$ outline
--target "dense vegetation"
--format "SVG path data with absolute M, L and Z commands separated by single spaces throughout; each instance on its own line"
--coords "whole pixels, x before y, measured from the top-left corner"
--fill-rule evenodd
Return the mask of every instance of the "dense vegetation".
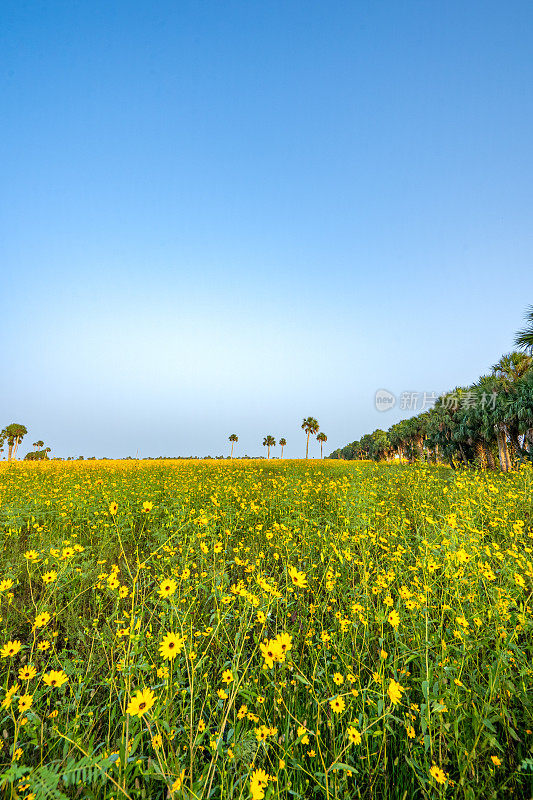
M 483 376 L 471 386 L 461 387 L 439 397 L 432 408 L 395 424 L 386 431 L 379 429 L 333 452 L 330 458 L 379 460 L 392 458 L 446 462 L 454 469 L 458 463 L 493 469 L 499 466 L 504 473 L 526 461 L 533 462 L 533 358 L 525 353 L 514 352 L 501 358 L 489 375 Z
M 421 464 L 375 464 L 371 462 L 44 462 L 0 463 L 0 522 L 3 548 L 0 725 L 0 781 L 4 797 L 43 800 L 47 798 L 291 798 L 491 798 L 530 797 L 533 762 L 532 637 L 533 542 L 530 464 L 508 474 Z
M 526 326 L 516 334 L 515 343 L 520 350 L 504 356 L 493 366 L 490 374 L 482 376 L 472 386 L 460 387 L 435 399 L 435 404 L 428 410 L 401 421 L 385 431 L 380 428 L 333 452 L 329 458 L 388 460 L 395 457 L 400 460 L 416 461 L 447 462 L 454 470 L 458 464 L 494 469 L 498 465 L 504 473 L 528 461 L 533 463 L 533 305 L 526 312 Z

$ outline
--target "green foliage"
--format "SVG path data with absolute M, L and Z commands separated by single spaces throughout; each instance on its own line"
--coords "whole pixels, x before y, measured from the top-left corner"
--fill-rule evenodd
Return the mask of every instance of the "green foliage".
M 105 785 L 109 780 L 109 772 L 116 761 L 116 756 L 108 757 L 100 756 L 96 758 L 84 755 L 80 758 L 68 757 L 64 760 L 57 760 L 31 768 L 12 763 L 9 768 L 0 774 L 0 786 L 4 786 L 4 792 L 9 787 L 14 788 L 22 781 L 29 786 L 29 792 L 34 796 L 34 800 L 70 800 L 72 795 L 64 793 L 71 788 L 76 789 L 79 796 L 82 787 L 85 797 L 89 795 L 91 788 L 97 790 Z
M 26 427 L 24 425 L 17 423 L 11 423 L 4 428 L 0 433 L 0 449 L 7 439 L 8 447 L 8 460 L 15 456 L 19 445 L 27 431 Z
M 270 456 L 270 448 L 276 446 L 276 442 L 275 438 L 271 435 L 267 435 L 263 440 L 263 446 L 267 447 L 267 458 L 271 457 Z
M 319 428 L 319 424 L 316 418 L 308 417 L 303 419 L 301 427 L 307 435 L 306 450 L 306 458 L 308 458 L 309 439 L 310 435 L 318 434 Z
M 42 450 L 30 451 L 25 455 L 24 460 L 29 460 L 33 461 L 40 460 L 48 460 L 48 451 L 45 449 Z
M 527 324 L 525 328 L 518 332 L 515 339 L 515 345 L 521 349 L 528 351 L 533 355 L 533 305 L 527 309 L 525 317 Z
M 454 470 L 458 465 L 494 468 L 498 462 L 503 471 L 533 460 L 533 356 L 515 352 L 503 356 L 493 367 L 490 375 L 481 377 L 475 384 L 467 387 L 459 387 L 438 397 L 433 408 L 392 425 L 387 432 L 379 429 L 332 453 L 330 458 L 386 460 L 428 461 L 449 464 Z

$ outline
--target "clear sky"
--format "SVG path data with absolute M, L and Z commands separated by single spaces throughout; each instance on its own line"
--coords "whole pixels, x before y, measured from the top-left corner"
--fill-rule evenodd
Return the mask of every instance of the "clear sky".
M 530 1 L 454 0 L 262 0 L 145 0 L 4 0 L 0 8 L 0 222 L 2 390 L 0 394 L 0 427 L 15 420 L 29 428 L 22 454 L 40 437 L 60 456 L 197 455 L 229 453 L 228 434 L 239 434 L 238 454 L 260 455 L 264 435 L 286 436 L 288 457 L 306 453 L 301 418 L 313 414 L 328 436 L 327 452 L 410 413 L 397 409 L 382 414 L 373 407 L 375 390 L 437 392 L 473 381 L 510 348 L 527 304 L 533 302 L 533 5 Z

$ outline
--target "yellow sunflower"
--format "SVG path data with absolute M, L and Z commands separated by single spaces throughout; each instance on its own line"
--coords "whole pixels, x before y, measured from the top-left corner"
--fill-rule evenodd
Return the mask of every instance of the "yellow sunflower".
M 135 696 L 131 699 L 126 711 L 128 715 L 141 717 L 154 706 L 156 698 L 151 689 L 145 689 L 143 690 L 137 690 Z
M 186 640 L 186 637 L 180 637 L 172 632 L 168 632 L 160 643 L 159 651 L 162 657 L 166 660 L 173 660 L 184 648 Z

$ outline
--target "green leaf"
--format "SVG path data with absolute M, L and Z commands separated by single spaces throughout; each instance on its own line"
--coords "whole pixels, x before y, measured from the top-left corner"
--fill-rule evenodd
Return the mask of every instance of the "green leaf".
M 341 762 L 337 762 L 337 763 L 332 764 L 330 768 L 328 769 L 328 773 L 332 771 L 335 769 L 346 771 L 353 773 L 355 768 L 354 767 Z

